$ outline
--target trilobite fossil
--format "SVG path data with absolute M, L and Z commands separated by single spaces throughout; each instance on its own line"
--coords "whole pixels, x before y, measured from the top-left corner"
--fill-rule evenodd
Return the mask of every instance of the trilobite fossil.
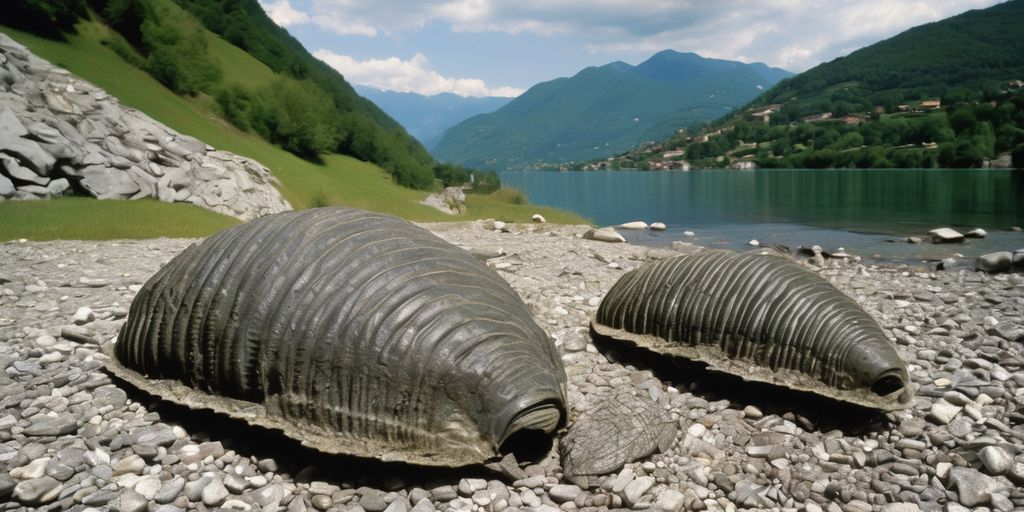
M 664 354 L 707 363 L 711 369 L 737 375 L 747 380 L 771 383 L 877 409 L 894 410 L 906 407 L 913 396 L 906 366 L 877 323 L 861 306 L 821 277 L 788 258 L 720 250 L 706 250 L 699 253 L 657 261 L 623 275 L 602 300 L 591 326 L 595 333 Z
M 428 465 L 457 466 L 481 462 L 496 454 L 501 444 L 519 431 L 553 432 L 566 422 L 566 375 L 555 348 L 513 289 L 495 272 L 469 254 L 422 229 L 394 217 L 354 209 L 324 208 L 272 215 L 222 231 L 179 254 L 149 280 L 135 297 L 108 364 L 112 372 L 151 394 L 195 408 L 207 408 L 282 432 L 317 450 Z

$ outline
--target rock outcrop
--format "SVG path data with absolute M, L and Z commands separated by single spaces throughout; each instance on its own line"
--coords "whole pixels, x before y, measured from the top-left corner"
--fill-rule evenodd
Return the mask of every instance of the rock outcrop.
M 273 185 L 277 181 L 266 168 L 253 160 L 215 149 L 192 137 L 180 134 L 136 110 L 126 107 L 102 90 L 36 56 L 4 34 L 0 34 L 0 199 L 28 200 L 66 195 L 88 195 L 101 199 L 129 199 L 154 198 L 167 202 L 185 202 L 245 220 L 292 208 Z

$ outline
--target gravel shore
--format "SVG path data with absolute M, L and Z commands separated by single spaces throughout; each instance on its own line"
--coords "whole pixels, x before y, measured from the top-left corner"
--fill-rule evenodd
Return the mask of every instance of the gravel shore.
M 555 448 L 530 465 L 440 471 L 317 453 L 283 437 L 215 415 L 158 401 L 108 377 L 97 346 L 115 337 L 136 291 L 155 271 L 194 240 L 7 242 L 0 246 L 0 510 L 112 509 L 125 511 L 207 509 L 380 511 L 650 509 L 662 510 L 955 511 L 978 507 L 1003 511 L 1024 509 L 1024 275 L 989 275 L 972 271 L 936 272 L 905 266 L 872 266 L 832 260 L 815 269 L 867 309 L 893 338 L 918 390 L 910 410 L 883 414 L 703 371 L 699 367 L 614 346 L 594 345 L 587 325 L 602 296 L 625 271 L 679 251 L 582 240 L 583 226 L 513 225 L 500 232 L 477 222 L 426 225 L 445 240 L 478 253 L 503 253 L 487 262 L 517 290 L 564 356 L 573 413 L 584 411 L 599 398 L 625 390 L 651 397 L 680 427 L 671 448 L 605 477 L 563 479 Z

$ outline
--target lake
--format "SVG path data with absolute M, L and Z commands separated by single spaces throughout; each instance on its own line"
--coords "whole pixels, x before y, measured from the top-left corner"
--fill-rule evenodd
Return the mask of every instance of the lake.
M 933 260 L 957 254 L 972 257 L 988 251 L 1024 249 L 1024 235 L 1009 228 L 1024 225 L 1024 173 L 1010 170 L 896 170 L 729 170 L 683 171 L 507 172 L 500 174 L 503 185 L 523 190 L 531 203 L 575 211 L 599 225 L 615 225 L 634 220 L 665 223 L 669 229 L 661 232 L 619 230 L 633 243 L 665 246 L 676 240 L 687 240 L 702 245 L 741 248 L 754 238 L 763 244 L 780 243 L 793 248 L 818 244 L 830 251 L 842 247 L 855 254 L 883 259 Z M 952 245 L 915 244 L 888 241 L 917 236 L 927 239 L 927 231 L 939 226 L 950 226 L 963 232 L 980 226 L 989 232 L 988 238 Z M 695 232 L 694 238 L 682 235 L 687 230 Z

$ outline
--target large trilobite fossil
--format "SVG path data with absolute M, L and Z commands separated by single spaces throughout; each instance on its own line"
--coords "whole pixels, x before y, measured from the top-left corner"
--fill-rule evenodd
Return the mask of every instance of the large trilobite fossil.
M 353 209 L 325 208 L 267 216 L 223 231 L 179 254 L 141 287 L 115 345 L 109 350 L 111 371 L 145 391 L 194 408 L 207 408 L 277 430 L 321 451 L 432 465 L 456 466 L 482 462 L 492 456 L 509 437 L 521 431 L 553 432 L 566 422 L 566 374 L 554 346 L 519 297 L 501 277 L 470 254 L 409 223 L 393 217 Z
M 913 395 L 905 365 L 874 319 L 855 302 L 824 279 L 788 258 L 720 250 L 707 250 L 694 254 L 657 261 L 625 274 L 603 298 L 591 327 L 596 334 L 631 343 L 658 353 L 707 363 L 710 368 L 751 380 L 775 384 L 881 410 L 905 409 Z

